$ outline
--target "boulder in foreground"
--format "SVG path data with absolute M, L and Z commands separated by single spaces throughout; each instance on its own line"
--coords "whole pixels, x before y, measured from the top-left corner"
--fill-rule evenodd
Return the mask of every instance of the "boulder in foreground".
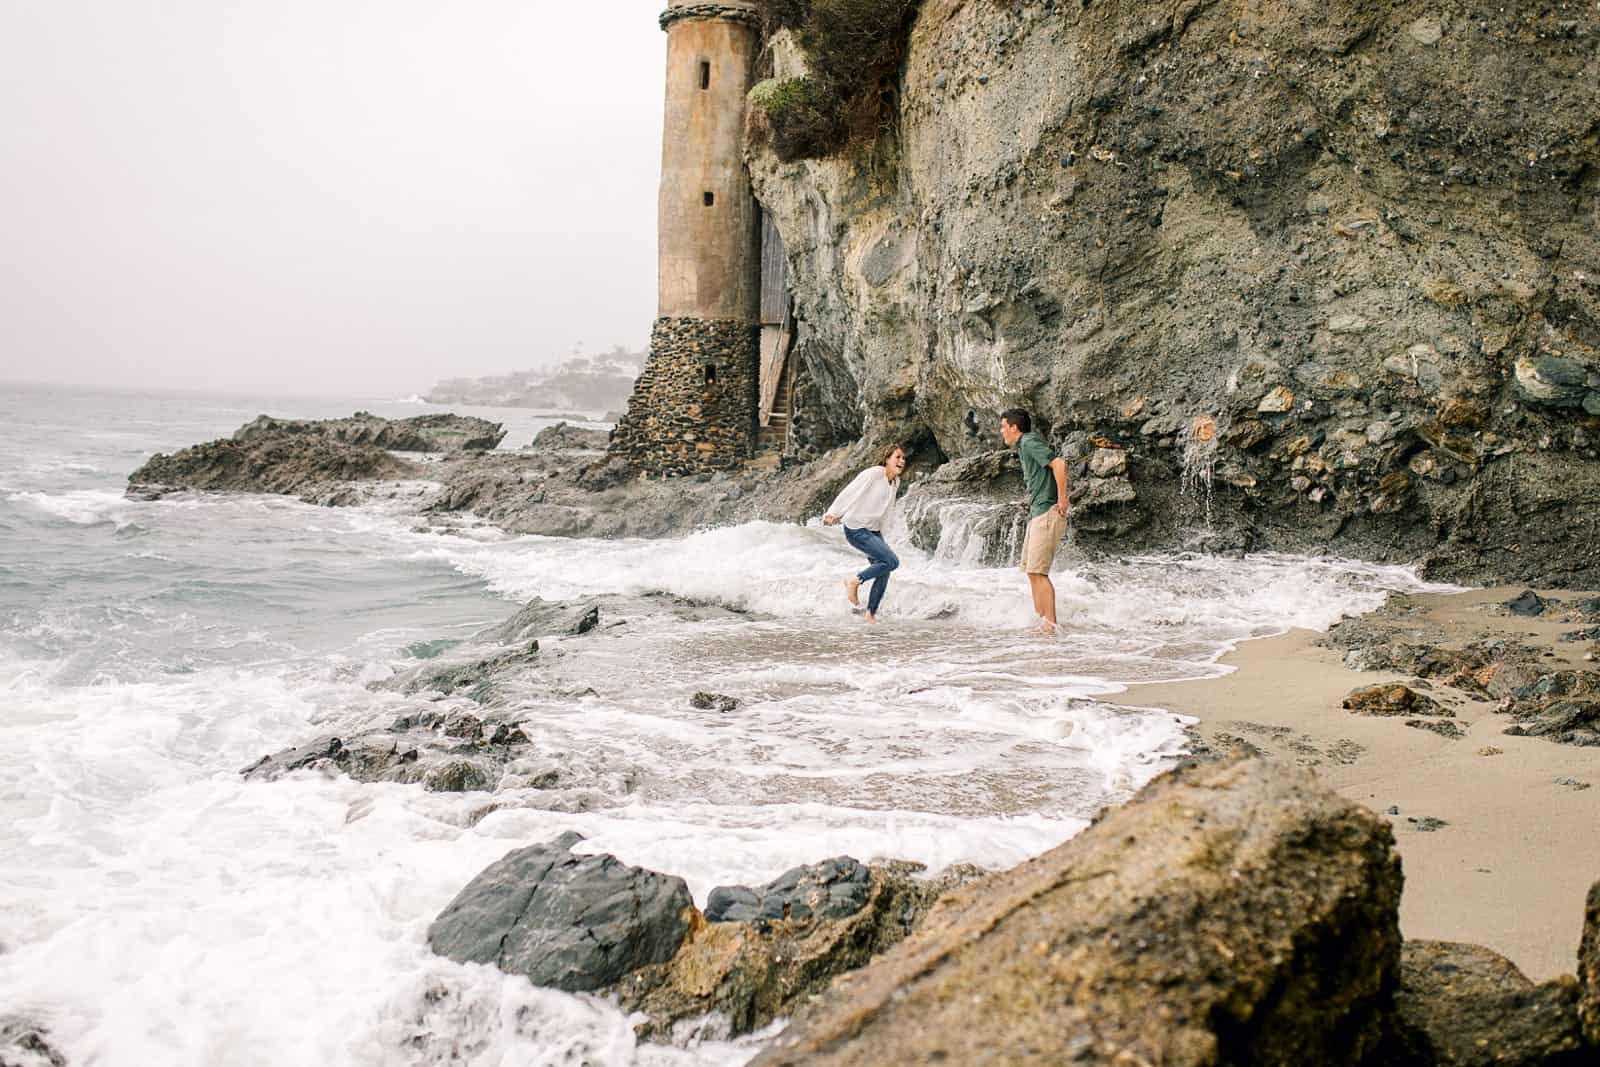
M 433 951 L 459 962 L 493 963 L 509 973 L 525 975 L 535 984 L 574 992 L 600 990 L 638 967 L 670 959 L 682 943 L 697 915 L 684 880 L 625 865 L 608 855 L 584 856 L 569 851 L 582 837 L 568 832 L 551 843 L 514 850 L 479 874 L 433 922 L 427 936 Z
M 1389 828 L 1373 814 L 1320 786 L 1306 773 L 1245 758 L 1186 767 L 1162 777 L 1072 841 L 1021 866 L 952 893 L 937 904 L 924 927 L 899 947 L 842 982 L 752 1063 L 759 1065 L 874 1065 L 892 1063 L 1074 1063 L 1192 1065 L 1264 1063 L 1359 1064 L 1375 1052 L 1385 1035 L 1401 959 L 1397 915 L 1402 875 Z

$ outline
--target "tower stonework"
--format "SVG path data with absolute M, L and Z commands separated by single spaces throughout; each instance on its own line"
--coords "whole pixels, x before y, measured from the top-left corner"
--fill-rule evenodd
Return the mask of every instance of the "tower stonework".
M 738 468 L 754 452 L 758 412 L 760 267 L 759 214 L 742 154 L 745 106 L 759 41 L 759 17 L 752 3 L 673 0 L 659 18 L 668 39 L 664 130 L 658 228 L 658 316 L 652 331 L 650 354 L 609 448 L 642 470 L 662 477 Z

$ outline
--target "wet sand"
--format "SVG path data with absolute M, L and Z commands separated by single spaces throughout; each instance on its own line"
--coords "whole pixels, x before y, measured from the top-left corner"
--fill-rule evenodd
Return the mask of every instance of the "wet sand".
M 1117 699 L 1125 705 L 1166 708 L 1200 718 L 1196 731 L 1210 747 L 1226 750 L 1243 741 L 1267 756 L 1306 765 L 1339 792 L 1386 816 L 1393 825 L 1406 876 L 1400 922 L 1404 936 L 1482 944 L 1509 957 L 1535 982 L 1574 971 L 1586 892 L 1600 877 L 1600 748 L 1556 744 L 1543 738 L 1503 735 L 1510 722 L 1489 700 L 1477 700 L 1439 683 L 1426 689 L 1401 673 L 1348 670 L 1341 664 L 1342 650 L 1320 646 L 1320 633 L 1299 629 L 1284 635 L 1245 643 L 1221 662 L 1237 669 L 1221 679 L 1135 686 Z M 1516 587 L 1411 597 L 1404 625 L 1434 630 L 1428 643 L 1458 647 L 1490 633 L 1510 636 L 1554 654 L 1542 661 L 1553 667 L 1597 669 L 1583 658 L 1590 645 L 1558 641 L 1574 624 L 1496 613 L 1494 606 L 1520 592 Z M 1402 680 L 1452 709 L 1466 735 L 1457 741 L 1405 725 L 1400 718 L 1364 717 L 1342 709 L 1342 697 L 1359 686 Z M 1585 594 L 1554 590 L 1551 595 L 1567 602 Z

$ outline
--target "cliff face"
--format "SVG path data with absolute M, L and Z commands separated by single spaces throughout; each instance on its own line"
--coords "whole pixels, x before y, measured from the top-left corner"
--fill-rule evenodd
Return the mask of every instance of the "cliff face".
M 1386 560 L 1430 558 L 1432 574 L 1600 584 L 1600 35 L 1600 13 L 1587 1 L 1532 5 L 1311 0 L 1052 3 L 1027 0 L 925 0 L 902 76 L 897 129 L 849 157 L 785 165 L 760 150 L 749 158 L 759 198 L 774 215 L 791 257 L 803 377 L 799 421 L 826 446 L 857 438 L 931 438 L 950 459 L 994 449 L 998 411 L 1014 403 L 1030 408 L 1076 464 L 1080 545 L 1119 551 L 1157 547 L 1322 549 Z M 771 42 L 779 74 L 804 63 L 784 34 Z

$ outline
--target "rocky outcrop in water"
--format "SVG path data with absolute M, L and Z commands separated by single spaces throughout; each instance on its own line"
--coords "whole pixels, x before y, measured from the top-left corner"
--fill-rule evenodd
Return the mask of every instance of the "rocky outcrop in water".
M 183 490 L 271 493 L 296 496 L 314 503 L 340 503 L 351 485 L 416 479 L 423 476 L 421 467 L 371 444 L 353 444 L 313 430 L 287 428 L 252 434 L 243 439 L 223 439 L 196 445 L 172 454 L 157 454 L 129 476 L 129 494 L 149 499 Z
M 542 430 L 534 437 L 529 447 L 536 450 L 570 450 L 601 451 L 606 448 L 610 437 L 609 431 L 579 428 L 563 421 Z
M 448 414 L 431 414 L 401 419 L 388 419 L 365 412 L 357 412 L 349 418 L 310 421 L 276 419 L 263 414 L 234 432 L 233 440 L 243 442 L 284 433 L 315 433 L 353 445 L 367 445 L 392 451 L 439 453 L 486 451 L 496 448 L 506 433 L 502 425 L 477 417 Z
M 67 1067 L 68 1062 L 65 1056 L 50 1043 L 48 1032 L 42 1027 L 22 1017 L 8 1016 L 0 1018 L 0 1067 Z
M 1257 761 L 1237 760 L 1191 766 L 1166 775 L 1068 843 L 1025 864 L 947 895 L 911 939 L 840 984 L 812 1011 L 804 1012 L 755 1064 L 876 1064 L 892 1062 L 1006 1063 L 1360 1063 L 1384 1042 L 1401 968 L 1396 915 L 1402 879 L 1390 831 L 1376 816 L 1316 785 L 1310 775 Z
M 360 411 L 350 418 L 317 421 L 279 420 L 264 415 L 241 427 L 231 437 L 197 445 L 169 455 L 157 454 L 129 476 L 129 495 L 153 498 L 184 489 L 287 494 L 320 504 L 356 504 L 374 496 L 372 483 L 414 481 L 429 476 L 422 466 L 389 454 L 394 451 L 463 454 L 493 449 L 505 434 L 500 425 L 476 418 L 451 415 L 429 415 L 393 421 Z
M 571 685 L 559 669 L 569 641 L 582 641 L 602 626 L 627 626 L 630 616 L 665 612 L 684 622 L 744 613 L 657 593 L 641 597 L 612 596 L 572 602 L 532 600 L 503 623 L 485 629 L 467 639 L 421 642 L 411 648 L 415 664 L 369 687 L 405 697 L 406 710 L 380 723 L 367 723 L 339 732 L 325 732 L 309 741 L 262 757 L 240 771 L 248 780 L 271 781 L 299 770 L 346 775 L 358 781 L 414 784 L 433 792 L 484 794 L 485 804 L 471 816 L 478 819 L 500 806 L 525 806 L 578 813 L 623 802 L 639 788 L 639 768 L 606 752 L 580 753 L 548 738 L 536 708 L 573 708 L 595 691 Z
M 942 892 L 977 875 L 974 868 L 955 868 L 934 881 L 917 878 L 921 865 L 889 862 L 868 866 L 846 856 L 791 870 L 760 889 L 717 887 L 704 914 L 694 907 L 681 879 L 622 864 L 609 855 L 583 856 L 570 852 L 581 836 L 571 832 L 550 843 L 513 851 L 476 877 L 430 926 L 429 942 L 434 951 L 457 961 L 491 963 L 540 985 L 572 991 L 601 991 L 616 997 L 623 1008 L 648 1017 L 637 1028 L 642 1036 L 665 1038 L 680 1024 L 716 1015 L 708 1031 L 726 1036 L 746 1033 L 788 1013 L 825 988 L 835 976 L 860 965 L 906 936 Z
M 640 967 L 670 960 L 688 935 L 696 913 L 684 880 L 619 863 L 612 855 L 582 856 L 569 851 L 583 836 L 568 832 L 550 843 L 515 850 L 491 865 L 470 882 L 431 924 L 427 939 L 434 952 L 456 961 L 494 964 L 507 973 L 524 975 L 536 985 L 576 992 L 600 990 Z
M 1305 5 L 1215 0 L 1078 4 L 925 0 L 914 26 L 899 86 L 896 130 L 865 151 L 789 165 L 762 149 L 749 155 L 759 198 L 775 219 L 789 253 L 802 372 L 794 421 L 823 449 L 861 438 L 928 440 L 959 460 L 993 447 L 997 412 L 1013 403 L 1032 408 L 1079 471 L 1078 546 L 1108 552 L 1184 547 L 1310 549 L 1383 560 L 1429 560 L 1430 574 L 1471 580 L 1517 576 L 1544 585 L 1600 586 L 1600 145 L 1595 124 L 1600 22 L 1591 4 L 1565 0 L 1536 8 L 1467 2 Z M 789 37 L 774 40 L 776 75 L 795 74 L 804 63 Z

